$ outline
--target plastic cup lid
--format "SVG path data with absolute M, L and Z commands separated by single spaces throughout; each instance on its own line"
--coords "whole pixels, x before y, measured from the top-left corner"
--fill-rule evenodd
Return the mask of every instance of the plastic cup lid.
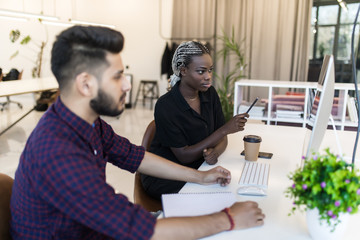
M 256 135 L 247 135 L 245 136 L 244 136 L 243 140 L 247 142 L 256 143 L 258 143 L 262 141 L 261 137 Z

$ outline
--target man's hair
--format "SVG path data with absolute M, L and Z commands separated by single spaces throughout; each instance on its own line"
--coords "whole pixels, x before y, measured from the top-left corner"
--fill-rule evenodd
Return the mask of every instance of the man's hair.
M 92 74 L 96 74 L 99 68 L 108 65 L 106 58 L 106 52 L 118 53 L 122 50 L 124 43 L 123 35 L 119 32 L 105 27 L 83 26 L 75 26 L 61 32 L 57 37 L 55 42 L 54 42 L 51 54 L 51 69 L 59 84 L 59 88 L 62 89 L 67 85 L 70 80 L 75 78 L 79 73 L 86 71 Z
M 210 51 L 202 44 L 199 42 L 194 41 L 190 41 L 188 42 L 184 42 L 179 45 L 174 54 L 172 61 L 172 69 L 174 73 L 170 78 L 170 85 L 173 86 L 181 79 L 181 68 L 186 67 L 192 62 L 192 58 L 195 56 L 201 56 L 205 54 L 209 54 L 210 56 Z

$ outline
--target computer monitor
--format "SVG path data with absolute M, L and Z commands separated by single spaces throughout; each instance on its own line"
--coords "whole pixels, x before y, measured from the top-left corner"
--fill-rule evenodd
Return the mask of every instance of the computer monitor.
M 307 118 L 307 128 L 312 130 L 306 135 L 304 145 L 304 155 L 307 159 L 313 152 L 318 152 L 329 122 L 329 118 L 332 110 L 334 95 L 335 74 L 334 63 L 334 57 L 331 55 L 325 55 L 320 73 L 316 92 L 314 98 L 312 102 L 312 106 Z

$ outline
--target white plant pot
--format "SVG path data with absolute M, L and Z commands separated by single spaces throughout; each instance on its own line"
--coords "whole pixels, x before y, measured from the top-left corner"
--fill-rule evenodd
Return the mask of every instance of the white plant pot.
M 307 225 L 310 235 L 313 240 L 337 240 L 342 239 L 346 229 L 349 216 L 349 214 L 343 213 L 340 214 L 339 218 L 341 222 L 337 225 L 334 231 L 332 233 L 331 230 L 332 228 L 327 224 L 326 220 L 322 220 L 320 224 L 320 219 L 319 212 L 317 208 L 314 209 L 310 209 L 306 211 L 306 215 Z

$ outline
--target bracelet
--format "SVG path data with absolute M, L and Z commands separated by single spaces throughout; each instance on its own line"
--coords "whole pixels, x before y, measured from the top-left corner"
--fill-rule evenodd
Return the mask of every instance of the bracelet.
M 235 225 L 234 222 L 233 218 L 230 212 L 230 209 L 229 208 L 225 208 L 221 211 L 224 212 L 226 214 L 230 222 L 230 229 L 227 231 L 229 231 L 233 230 Z

